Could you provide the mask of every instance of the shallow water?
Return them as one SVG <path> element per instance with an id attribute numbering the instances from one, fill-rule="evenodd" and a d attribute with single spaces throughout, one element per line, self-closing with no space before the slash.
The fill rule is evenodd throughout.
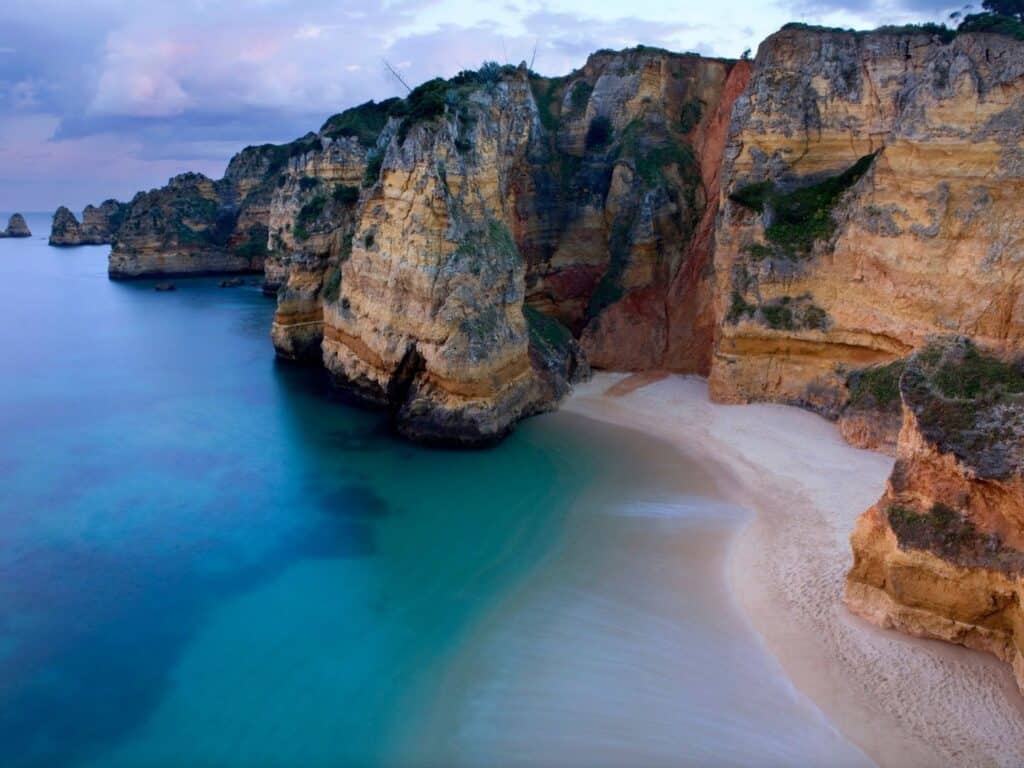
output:
<path id="1" fill-rule="evenodd" d="M 464 453 L 422 449 L 394 440 L 382 415 L 333 403 L 316 372 L 274 363 L 268 332 L 273 306 L 254 285 L 220 290 L 215 279 L 178 280 L 176 293 L 155 293 L 151 282 L 113 283 L 106 279 L 106 248 L 51 249 L 45 245 L 48 217 L 29 216 L 33 240 L 0 240 L 0 301 L 5 308 L 0 385 L 0 766 L 528 764 L 853 764 L 862 759 L 787 682 L 742 618 L 725 589 L 723 556 L 744 513 L 714 502 L 714 487 L 668 449 L 635 435 L 564 413 L 531 420 L 494 451 Z"/>

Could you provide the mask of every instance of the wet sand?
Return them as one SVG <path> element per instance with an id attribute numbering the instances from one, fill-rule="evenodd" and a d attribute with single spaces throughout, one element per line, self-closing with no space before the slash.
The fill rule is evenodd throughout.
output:
<path id="1" fill-rule="evenodd" d="M 938 642 L 919 640 L 876 628 L 848 613 L 841 601 L 843 578 L 851 560 L 848 537 L 857 516 L 879 497 L 891 467 L 891 458 L 847 446 L 831 423 L 799 409 L 775 405 L 721 406 L 708 401 L 706 383 L 696 377 L 630 377 L 620 374 L 600 374 L 577 390 L 564 409 L 641 431 L 672 444 L 687 460 L 699 462 L 717 481 L 729 501 L 757 513 L 731 546 L 728 562 L 730 587 L 751 622 L 797 687 L 810 697 L 841 732 L 882 766 L 1018 766 L 1024 764 L 1024 704 L 1006 667 L 988 656 Z"/>
<path id="2" fill-rule="evenodd" d="M 728 555 L 752 513 L 723 500 L 722 475 L 680 455 L 670 444 L 631 429 L 616 428 L 563 411 L 548 417 L 601 451 L 608 461 L 605 470 L 572 505 L 554 548 L 455 650 L 428 702 L 415 706 L 409 721 L 416 723 L 397 764 L 552 766 L 869 766 L 871 760 L 839 733 L 809 698 L 796 690 L 743 613 L 728 584 Z"/>

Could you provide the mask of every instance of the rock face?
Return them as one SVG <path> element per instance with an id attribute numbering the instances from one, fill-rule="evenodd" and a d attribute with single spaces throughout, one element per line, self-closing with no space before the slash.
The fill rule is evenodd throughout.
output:
<path id="1" fill-rule="evenodd" d="M 964 333 L 997 352 L 1018 349 L 1024 340 L 1024 282 L 1019 262 L 1024 233 L 1019 201 L 1024 188 L 1024 43 L 1005 37 L 967 33 L 949 41 L 928 34 L 893 32 L 856 33 L 795 27 L 778 32 L 761 45 L 748 89 L 736 102 L 723 172 L 725 197 L 716 233 L 715 264 L 717 330 L 710 381 L 713 395 L 721 401 L 773 400 L 807 406 L 834 418 L 844 409 L 849 374 L 902 358 L 934 334 Z M 881 425 L 851 412 L 845 430 L 865 443 L 892 442 L 893 419 Z"/>
<path id="2" fill-rule="evenodd" d="M 531 136 L 538 121 L 527 73 L 515 70 L 495 73 L 490 80 L 467 75 L 457 82 L 432 81 L 411 94 L 405 115 L 392 117 L 375 150 L 348 253 L 325 281 L 323 360 L 338 386 L 363 400 L 392 407 L 399 431 L 412 439 L 465 445 L 489 443 L 499 439 L 521 418 L 553 406 L 581 367 L 576 343 L 560 323 L 524 306 L 527 264 L 509 229 L 524 189 L 529 189 Z"/>
<path id="3" fill-rule="evenodd" d="M 929 345 L 911 357 L 898 383 L 904 417 L 899 437 L 897 460 L 885 493 L 878 503 L 862 515 L 851 538 L 855 562 L 847 578 L 846 601 L 852 610 L 879 625 L 988 651 L 1012 665 L 1018 683 L 1024 692 L 1024 385 L 1024 359 L 1007 362 L 985 355 L 963 338 L 951 342 Z"/>
<path id="4" fill-rule="evenodd" d="M 323 302 L 337 299 L 341 263 L 350 256 L 360 195 L 370 149 L 358 137 L 338 135 L 333 137 L 325 130 L 321 144 L 309 152 L 292 158 L 272 198 L 269 221 L 271 251 L 266 261 L 265 291 L 277 294 L 277 309 L 270 334 L 278 355 L 292 361 L 322 363 L 321 343 L 323 336 Z"/>
<path id="5" fill-rule="evenodd" d="M 268 227 L 271 200 L 277 183 L 290 157 L 312 147 L 317 139 L 311 134 L 287 145 L 264 145 L 247 148 L 232 158 L 222 179 L 214 181 L 201 174 L 188 173 L 173 177 L 165 187 L 137 194 L 127 206 L 122 222 L 115 232 L 108 270 L 111 278 L 119 279 L 152 276 L 190 275 L 262 271 L 268 251 Z"/>
<path id="6" fill-rule="evenodd" d="M 710 345 L 692 342 L 699 333 L 710 342 L 712 297 L 702 276 L 710 262 L 719 165 L 731 103 L 745 85 L 749 65 L 646 49 L 595 54 L 584 68 L 562 79 L 539 78 L 525 69 L 493 66 L 420 85 L 406 100 L 365 104 L 329 119 L 318 135 L 319 147 L 292 160 L 272 200 L 267 285 L 279 295 L 272 336 L 280 356 L 324 362 L 338 386 L 364 400 L 393 408 L 400 431 L 416 439 L 464 444 L 491 442 L 504 434 L 518 418 L 550 407 L 585 369 L 581 346 L 602 366 L 706 371 Z"/>
<path id="7" fill-rule="evenodd" d="M 97 206 L 88 205 L 84 210 L 81 224 L 68 208 L 62 206 L 55 212 L 48 244 L 57 246 L 98 245 L 112 243 L 115 234 L 124 218 L 128 205 L 113 199 L 109 199 Z"/>
<path id="8" fill-rule="evenodd" d="M 13 238 L 26 238 L 32 235 L 23 216 L 19 212 L 10 216 L 6 229 L 0 232 L 0 237 Z"/>

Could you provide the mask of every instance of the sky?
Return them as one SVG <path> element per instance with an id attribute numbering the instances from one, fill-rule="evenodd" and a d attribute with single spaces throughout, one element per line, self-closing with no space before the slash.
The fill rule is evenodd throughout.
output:
<path id="1" fill-rule="evenodd" d="M 789 21 L 858 28 L 942 19 L 963 3 L 944 0 L 648 0 L 380 0 L 5 0 L 0 27 L 0 211 L 51 211 L 63 203 L 75 210 L 110 197 L 129 199 L 138 190 L 160 186 L 177 173 L 192 169 L 219 179 L 230 156 L 247 144 L 288 141 L 320 126 L 327 117 L 350 106 L 403 93 L 404 88 L 384 67 L 387 60 L 412 86 L 435 76 L 448 76 L 488 60 L 516 64 L 525 60 L 542 74 L 564 74 L 583 64 L 592 50 L 641 44 L 735 58 Z"/>

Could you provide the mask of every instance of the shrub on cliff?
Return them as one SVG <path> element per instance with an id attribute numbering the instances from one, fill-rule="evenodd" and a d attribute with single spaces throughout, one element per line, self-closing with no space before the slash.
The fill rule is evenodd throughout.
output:
<path id="1" fill-rule="evenodd" d="M 836 227 L 832 212 L 844 193 L 858 181 L 870 167 L 877 154 L 873 153 L 862 157 L 852 166 L 839 174 L 816 183 L 785 192 L 771 181 L 756 182 L 737 189 L 728 196 L 730 200 L 766 216 L 765 236 L 772 247 L 773 255 L 791 259 L 808 258 L 815 243 L 830 238 Z"/>

